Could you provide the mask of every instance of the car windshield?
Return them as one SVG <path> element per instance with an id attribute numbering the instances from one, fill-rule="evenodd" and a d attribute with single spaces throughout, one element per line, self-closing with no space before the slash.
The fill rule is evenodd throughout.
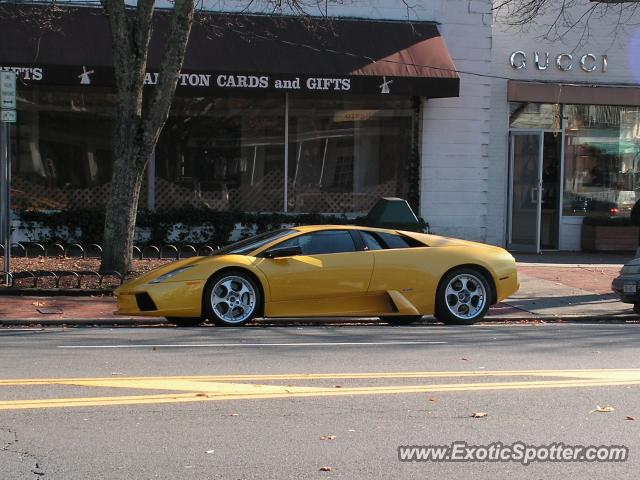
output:
<path id="1" fill-rule="evenodd" d="M 289 229 L 281 229 L 277 230 L 271 231 L 241 240 L 215 251 L 213 255 L 232 254 L 245 255 L 279 238 L 281 238 L 295 232 L 295 230 Z"/>

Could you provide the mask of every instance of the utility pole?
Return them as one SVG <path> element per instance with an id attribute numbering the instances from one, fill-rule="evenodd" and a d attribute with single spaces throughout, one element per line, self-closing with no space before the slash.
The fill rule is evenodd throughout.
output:
<path id="1" fill-rule="evenodd" d="M 12 71 L 1 71 L 0 76 L 0 104 L 1 108 L 0 125 L 0 241 L 3 245 L 4 249 L 3 270 L 4 284 L 9 286 L 10 276 L 11 232 L 10 188 L 11 184 L 11 142 L 10 129 L 11 123 L 16 123 L 16 74 Z"/>

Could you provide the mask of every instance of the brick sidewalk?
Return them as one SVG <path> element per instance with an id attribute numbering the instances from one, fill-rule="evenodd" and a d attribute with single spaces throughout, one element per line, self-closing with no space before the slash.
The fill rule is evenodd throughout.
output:
<path id="1" fill-rule="evenodd" d="M 602 266 L 594 267 L 581 266 L 573 267 L 568 267 L 548 266 L 544 264 L 534 266 L 518 266 L 518 272 L 533 277 L 545 280 L 556 282 L 560 284 L 603 295 L 612 293 L 611 286 L 612 280 L 619 274 L 620 268 L 619 266 L 606 267 Z"/>

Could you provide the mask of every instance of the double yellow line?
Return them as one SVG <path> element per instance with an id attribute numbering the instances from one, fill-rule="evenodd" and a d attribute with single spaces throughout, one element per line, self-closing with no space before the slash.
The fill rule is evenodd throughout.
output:
<path id="1" fill-rule="evenodd" d="M 121 405 L 151 404 L 300 397 L 400 394 L 499 390 L 569 388 L 640 385 L 640 369 L 575 369 L 567 370 L 454 371 L 446 372 L 397 372 L 314 374 L 242 375 L 78 378 L 0 380 L 0 395 L 3 387 L 20 386 L 68 386 L 94 388 L 98 387 L 133 390 L 155 390 L 163 393 L 148 395 L 127 395 L 92 397 L 81 397 L 0 401 L 0 410 L 10 410 L 44 408 L 87 407 Z M 427 383 L 414 385 L 364 386 L 307 386 L 255 383 L 262 382 L 312 381 L 317 380 L 365 380 L 438 379 L 442 378 L 463 378 L 477 380 L 465 383 Z M 501 378 L 514 378 L 507 382 Z"/>

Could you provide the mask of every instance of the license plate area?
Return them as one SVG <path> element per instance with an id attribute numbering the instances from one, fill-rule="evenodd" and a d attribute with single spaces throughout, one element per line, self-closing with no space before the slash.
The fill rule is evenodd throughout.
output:
<path id="1" fill-rule="evenodd" d="M 637 287 L 635 283 L 625 283 L 623 286 L 623 292 L 626 294 L 635 294 L 637 290 Z"/>

